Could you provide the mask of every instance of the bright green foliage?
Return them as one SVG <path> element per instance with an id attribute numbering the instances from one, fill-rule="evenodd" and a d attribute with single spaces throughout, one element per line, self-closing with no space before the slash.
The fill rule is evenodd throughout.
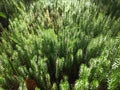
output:
<path id="1" fill-rule="evenodd" d="M 0 13 L 0 17 L 5 18 L 6 18 L 5 14 L 1 12 Z"/>
<path id="2" fill-rule="evenodd" d="M 79 90 L 83 89 L 84 90 L 88 90 L 89 88 L 89 83 L 88 78 L 90 75 L 90 69 L 88 68 L 83 64 L 84 65 L 81 65 L 79 73 L 79 78 L 76 82 L 74 88 L 74 90 Z"/>
<path id="3" fill-rule="evenodd" d="M 119 22 L 120 24 L 120 19 L 114 19 L 107 15 L 103 12 L 99 12 L 96 5 L 90 0 L 38 0 L 30 3 L 29 8 L 21 1 L 19 5 L 16 3 L 12 3 L 17 7 L 18 13 L 14 18 L 10 19 L 9 31 L 5 31 L 2 33 L 0 45 L 0 86 L 4 88 L 5 90 L 9 90 L 25 88 L 24 81 L 27 78 L 33 79 L 36 82 L 37 86 L 36 90 L 40 89 L 43 90 L 98 90 L 100 87 L 103 90 L 119 90 L 120 86 L 119 70 L 120 66 L 120 29 Z"/>
<path id="4" fill-rule="evenodd" d="M 67 79 L 68 78 L 64 76 L 64 80 L 61 80 L 60 85 L 60 90 L 70 90 L 69 83 Z"/>

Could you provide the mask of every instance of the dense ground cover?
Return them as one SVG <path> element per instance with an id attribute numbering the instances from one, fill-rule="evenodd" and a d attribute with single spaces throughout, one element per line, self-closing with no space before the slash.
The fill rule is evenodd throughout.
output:
<path id="1" fill-rule="evenodd" d="M 36 88 L 36 90 L 98 90 L 119 90 L 120 86 L 120 41 L 120 24 L 119 26 L 120 20 L 118 13 L 117 16 L 110 13 L 106 13 L 107 9 L 103 10 L 94 0 L 43 0 L 45 1 L 39 0 L 31 1 L 31 0 L 26 3 L 23 1 L 16 1 L 12 0 L 10 4 L 13 11 L 9 11 L 13 14 L 7 15 L 3 12 L 8 18 L 9 16 L 9 21 L 6 30 L 3 26 L 1 30 L 2 31 L 0 39 L 0 85 L 3 89 L 8 90 L 26 90 L 24 89 L 33 90 Z M 5 18 L 3 14 L 1 14 L 1 18 Z M 104 8 L 109 8 L 109 6 L 104 6 Z M 106 3 L 102 3 L 102 5 L 106 5 Z"/>

